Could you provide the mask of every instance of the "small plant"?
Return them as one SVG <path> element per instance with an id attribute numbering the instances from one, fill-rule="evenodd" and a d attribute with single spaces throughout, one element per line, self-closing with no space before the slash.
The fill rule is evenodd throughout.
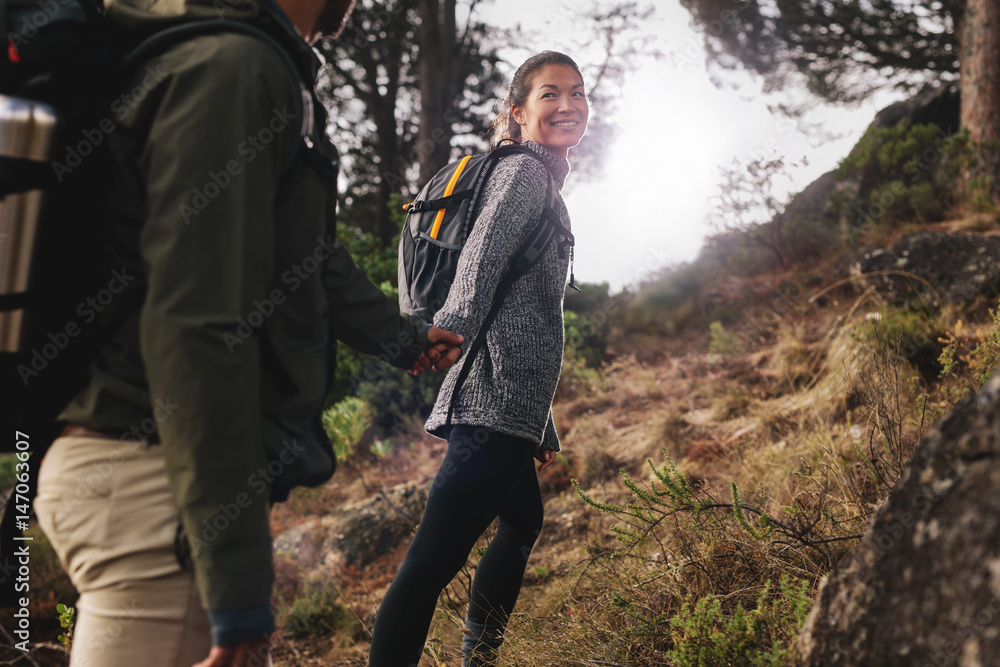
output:
<path id="1" fill-rule="evenodd" d="M 355 397 L 348 397 L 330 407 L 323 413 L 322 421 L 327 434 L 331 441 L 337 460 L 342 463 L 354 452 L 365 432 L 372 424 L 371 412 L 365 401 Z"/>
<path id="2" fill-rule="evenodd" d="M 293 638 L 309 636 L 324 636 L 342 633 L 353 634 L 358 624 L 358 619 L 338 602 L 338 593 L 333 586 L 314 586 L 295 599 L 286 614 L 282 627 Z"/>
<path id="3" fill-rule="evenodd" d="M 854 381 L 854 398 L 867 426 L 868 455 L 868 469 L 873 479 L 888 493 L 901 476 L 906 465 L 919 443 L 919 434 L 926 416 L 924 407 L 918 408 L 912 404 L 912 391 L 907 376 L 913 374 L 913 369 L 905 361 L 904 350 L 909 343 L 901 329 L 893 330 L 875 320 L 868 320 L 858 337 L 860 362 Z"/>
<path id="4" fill-rule="evenodd" d="M 714 365 L 723 363 L 738 351 L 740 341 L 736 334 L 726 330 L 722 323 L 717 320 L 711 323 L 709 329 L 710 336 L 709 351 L 709 361 Z"/>
<path id="5" fill-rule="evenodd" d="M 389 455 L 393 451 L 394 446 L 391 440 L 376 439 L 371 445 L 370 450 L 373 454 L 379 458 L 383 458 Z"/>
<path id="6" fill-rule="evenodd" d="M 67 651 L 70 651 L 72 647 L 72 640 L 75 627 L 76 615 L 76 609 L 61 603 L 55 608 L 59 615 L 58 619 L 60 626 L 65 629 L 65 633 L 58 635 L 58 641 L 64 646 Z"/>
<path id="7" fill-rule="evenodd" d="M 677 667 L 720 667 L 734 665 L 769 667 L 780 667 L 786 660 L 791 642 L 797 634 L 812 605 L 808 581 L 782 576 L 777 594 L 772 591 L 772 582 L 768 579 L 753 608 L 746 611 L 741 602 L 737 602 L 733 610 L 726 612 L 723 597 L 709 596 L 697 600 L 689 599 L 670 621 L 673 647 L 666 655 Z"/>

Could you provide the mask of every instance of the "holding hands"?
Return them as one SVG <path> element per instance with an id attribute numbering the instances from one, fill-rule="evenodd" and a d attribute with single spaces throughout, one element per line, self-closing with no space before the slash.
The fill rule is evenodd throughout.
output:
<path id="1" fill-rule="evenodd" d="M 427 369 L 438 370 L 447 370 L 457 361 L 462 352 L 460 345 L 465 337 L 432 325 L 428 330 L 428 337 L 429 347 L 424 351 L 411 368 L 407 372 L 417 377 Z"/>

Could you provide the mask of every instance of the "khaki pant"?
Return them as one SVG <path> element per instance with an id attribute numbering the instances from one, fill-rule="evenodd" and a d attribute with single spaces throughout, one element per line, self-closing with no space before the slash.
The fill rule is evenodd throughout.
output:
<path id="1" fill-rule="evenodd" d="M 206 658 L 211 647 L 210 625 L 198 595 L 192 570 L 181 569 L 174 554 L 174 541 L 178 520 L 160 447 L 141 442 L 75 436 L 59 438 L 53 444 L 41 465 L 35 509 L 40 524 L 79 593 L 70 667 L 187 667 Z"/>

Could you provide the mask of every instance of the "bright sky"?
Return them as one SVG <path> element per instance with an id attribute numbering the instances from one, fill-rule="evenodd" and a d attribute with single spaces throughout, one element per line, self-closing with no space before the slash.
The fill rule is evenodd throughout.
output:
<path id="1" fill-rule="evenodd" d="M 669 56 L 660 63 L 651 63 L 628 75 L 620 108 L 614 119 L 622 131 L 608 158 L 604 177 L 599 183 L 568 183 L 564 193 L 577 240 L 575 277 L 582 282 L 610 282 L 613 292 L 649 276 L 663 267 L 695 258 L 708 230 L 705 221 L 718 178 L 718 167 L 761 154 L 808 160 L 809 165 L 793 175 L 792 191 L 799 191 L 820 175 L 835 167 L 853 146 L 877 110 L 873 103 L 848 110 L 817 105 L 805 119 L 841 137 L 835 140 L 810 138 L 786 118 L 772 116 L 758 93 L 760 85 L 749 78 L 739 90 L 721 90 L 712 83 L 706 70 L 702 38 L 690 26 L 690 14 L 675 0 L 655 0 L 656 12 L 647 29 L 657 37 L 657 46 Z M 549 48 L 565 51 L 583 65 L 589 55 L 568 51 L 574 29 L 571 0 L 502 0 L 476 8 L 485 21 L 497 26 L 520 24 L 524 30 L 537 32 L 540 42 L 532 45 L 535 52 Z M 516 67 L 526 55 L 522 50 L 503 54 Z"/>

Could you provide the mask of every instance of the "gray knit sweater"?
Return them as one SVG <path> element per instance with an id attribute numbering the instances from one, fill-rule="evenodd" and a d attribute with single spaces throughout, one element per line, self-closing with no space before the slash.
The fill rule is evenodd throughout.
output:
<path id="1" fill-rule="evenodd" d="M 458 395 L 451 423 L 482 426 L 540 444 L 543 449 L 560 450 L 559 440 L 552 421 L 551 406 L 560 373 L 564 345 L 563 303 L 569 260 L 568 249 L 559 247 L 563 237 L 557 235 L 534 267 L 513 284 Z M 545 201 L 547 180 L 546 167 L 529 156 L 515 154 L 500 159 L 485 189 L 480 212 L 459 259 L 456 276 L 445 303 L 433 319 L 436 326 L 464 335 L 463 349 L 467 352 L 489 310 L 497 287 L 516 252 L 540 218 Z M 447 438 L 445 423 L 457 376 L 464 359 L 464 355 L 447 374 L 425 428 L 431 434 Z M 569 171 L 568 161 L 534 142 L 522 143 L 543 158 L 559 191 Z M 570 230 L 570 221 L 563 199 L 557 192 L 555 206 L 565 227 Z"/>

